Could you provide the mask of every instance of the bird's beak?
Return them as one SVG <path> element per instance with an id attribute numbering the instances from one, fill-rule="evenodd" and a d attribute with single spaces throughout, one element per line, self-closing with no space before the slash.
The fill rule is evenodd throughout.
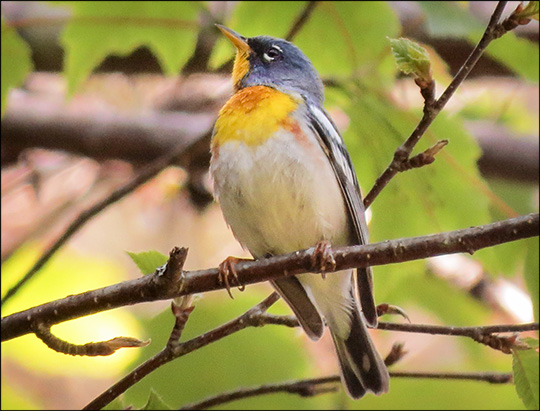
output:
<path id="1" fill-rule="evenodd" d="M 251 49 L 247 42 L 246 38 L 238 33 L 220 24 L 215 24 L 220 30 L 233 44 L 239 52 L 243 52 L 249 54 Z"/>

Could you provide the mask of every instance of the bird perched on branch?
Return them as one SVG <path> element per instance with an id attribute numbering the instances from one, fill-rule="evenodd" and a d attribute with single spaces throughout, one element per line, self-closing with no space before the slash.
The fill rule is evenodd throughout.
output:
<path id="1" fill-rule="evenodd" d="M 232 79 L 235 92 L 223 107 L 215 124 L 211 146 L 212 156 L 210 169 L 216 196 L 227 222 L 237 239 L 256 259 L 290 252 L 315 246 L 315 254 L 325 269 L 330 244 L 341 246 L 368 243 L 368 234 L 360 191 L 355 172 L 345 145 L 333 122 L 323 107 L 324 90 L 320 77 L 310 61 L 299 48 L 285 40 L 264 36 L 247 38 L 223 26 L 217 26 L 236 48 Z M 325 322 L 331 333 L 337 354 L 345 387 L 352 398 L 360 398 L 367 392 L 380 394 L 388 391 L 389 373 L 368 334 L 367 325 L 374 327 L 377 323 L 377 314 L 372 289 L 371 268 L 359 268 L 325 275 L 305 274 L 276 279 L 271 283 L 292 309 L 307 335 L 314 341 L 322 337 Z M 234 258 L 230 257 L 222 265 L 222 270 L 234 270 Z"/>

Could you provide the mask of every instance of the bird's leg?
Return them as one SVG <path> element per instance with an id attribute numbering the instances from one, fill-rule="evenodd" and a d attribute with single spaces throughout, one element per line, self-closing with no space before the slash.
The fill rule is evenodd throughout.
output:
<path id="1" fill-rule="evenodd" d="M 235 267 L 236 264 L 241 261 L 252 261 L 249 259 L 245 259 L 229 256 L 224 261 L 220 263 L 218 269 L 219 271 L 218 276 L 218 280 L 220 284 L 225 284 L 225 287 L 230 297 L 234 298 L 231 292 L 231 286 L 229 280 L 231 276 L 235 280 L 238 287 L 239 291 L 244 291 L 246 285 L 240 285 L 238 277 Z"/>
<path id="2" fill-rule="evenodd" d="M 321 273 L 323 279 L 326 277 L 325 274 L 328 270 L 331 272 L 335 270 L 336 264 L 332 251 L 330 242 L 326 240 L 323 240 L 318 242 L 315 246 L 314 251 L 312 257 L 312 263 L 316 270 Z"/>

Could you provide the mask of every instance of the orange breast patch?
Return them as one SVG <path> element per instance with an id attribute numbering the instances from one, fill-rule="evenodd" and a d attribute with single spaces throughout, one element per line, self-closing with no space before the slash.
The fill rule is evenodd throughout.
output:
<path id="1" fill-rule="evenodd" d="M 289 123 L 287 120 L 290 113 L 296 110 L 299 103 L 296 99 L 271 87 L 263 86 L 252 86 L 240 90 L 232 96 L 221 110 L 215 125 L 215 132 L 211 146 L 218 146 L 228 141 L 237 140 L 249 145 L 256 145 L 261 144 L 271 136 L 283 125 Z"/>

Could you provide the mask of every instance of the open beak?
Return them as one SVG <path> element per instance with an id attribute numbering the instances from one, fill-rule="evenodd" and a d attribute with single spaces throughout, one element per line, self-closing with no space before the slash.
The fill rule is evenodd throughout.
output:
<path id="1" fill-rule="evenodd" d="M 251 49 L 247 42 L 247 39 L 236 32 L 220 24 L 215 24 L 220 30 L 233 44 L 239 52 L 249 53 Z"/>

